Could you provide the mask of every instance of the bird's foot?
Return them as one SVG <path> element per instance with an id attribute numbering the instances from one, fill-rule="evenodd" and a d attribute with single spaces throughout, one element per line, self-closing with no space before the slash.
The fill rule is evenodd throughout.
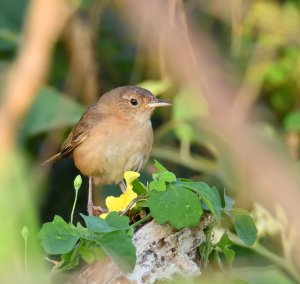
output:
<path id="1" fill-rule="evenodd" d="M 98 216 L 104 213 L 107 213 L 108 211 L 99 206 L 93 206 L 92 211 L 94 216 Z"/>
<path id="2" fill-rule="evenodd" d="M 108 213 L 106 212 L 108 211 L 99 206 L 94 206 L 92 202 L 91 204 L 89 201 L 87 208 L 87 209 L 89 216 L 98 216 L 104 213 Z"/>

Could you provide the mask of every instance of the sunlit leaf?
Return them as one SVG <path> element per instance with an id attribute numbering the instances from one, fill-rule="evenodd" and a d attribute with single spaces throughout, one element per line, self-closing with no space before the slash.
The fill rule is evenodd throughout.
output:
<path id="1" fill-rule="evenodd" d="M 80 105 L 73 100 L 59 92 L 55 89 L 51 87 L 44 87 L 38 94 L 28 112 L 22 127 L 22 131 L 23 135 L 28 136 L 32 136 L 41 133 L 46 132 L 52 129 L 62 128 L 66 127 L 70 127 L 74 125 L 80 118 L 84 110 L 84 107 Z"/>
<path id="2" fill-rule="evenodd" d="M 188 183 L 183 183 L 183 186 L 195 192 L 200 195 L 202 199 L 209 209 L 213 214 L 219 224 L 221 221 L 221 210 L 222 210 L 220 198 L 218 193 L 207 185 L 206 183 L 202 182 L 186 182 Z"/>
<path id="3" fill-rule="evenodd" d="M 45 223 L 39 233 L 39 238 L 41 239 L 41 243 L 46 252 L 50 254 L 63 254 L 67 253 L 73 249 L 79 238 L 75 233 L 73 229 L 59 216 L 55 216 L 53 222 Z"/>
<path id="4" fill-rule="evenodd" d="M 229 212 L 231 213 L 227 213 L 230 217 L 231 219 L 237 234 L 239 237 L 245 244 L 250 246 L 254 244 L 257 238 L 257 229 L 254 220 L 248 213 L 243 210 L 235 209 L 234 209 Z"/>
<path id="5" fill-rule="evenodd" d="M 170 185 L 165 191 L 151 191 L 150 196 L 148 200 L 148 204 L 151 213 L 156 222 L 160 224 L 164 224 L 168 222 L 175 228 L 180 229 L 184 227 L 188 227 L 195 226 L 199 223 L 203 210 L 199 199 L 197 195 L 188 190 L 183 187 Z"/>

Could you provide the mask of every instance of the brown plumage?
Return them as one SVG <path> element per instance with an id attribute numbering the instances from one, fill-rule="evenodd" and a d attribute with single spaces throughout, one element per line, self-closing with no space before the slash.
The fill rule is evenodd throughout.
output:
<path id="1" fill-rule="evenodd" d="M 152 93 L 145 89 L 133 86 L 127 86 L 114 89 L 102 96 L 97 103 L 92 106 L 84 113 L 79 121 L 73 128 L 61 147 L 60 152 L 45 162 L 46 163 L 55 161 L 71 155 L 76 166 L 82 174 L 90 177 L 90 188 L 89 192 L 91 195 L 91 177 L 95 184 L 102 184 L 117 183 L 121 182 L 125 171 L 131 170 L 140 171 L 145 165 L 149 158 L 153 141 L 153 132 L 150 120 L 154 107 L 171 105 L 154 97 Z M 91 215 L 91 196 L 89 196 L 88 210 Z"/>

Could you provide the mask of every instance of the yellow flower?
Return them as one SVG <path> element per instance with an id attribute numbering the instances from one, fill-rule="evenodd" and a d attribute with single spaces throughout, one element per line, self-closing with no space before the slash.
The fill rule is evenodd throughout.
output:
<path id="1" fill-rule="evenodd" d="M 124 178 L 126 182 L 126 191 L 118 197 L 110 196 L 106 198 L 106 205 L 109 212 L 115 211 L 119 212 L 120 211 L 124 211 L 127 207 L 131 201 L 137 197 L 137 195 L 132 189 L 133 187 L 132 182 L 140 176 L 140 174 L 136 172 L 130 171 L 128 171 L 124 173 Z M 108 213 L 105 213 L 100 215 L 101 218 L 105 219 Z"/>

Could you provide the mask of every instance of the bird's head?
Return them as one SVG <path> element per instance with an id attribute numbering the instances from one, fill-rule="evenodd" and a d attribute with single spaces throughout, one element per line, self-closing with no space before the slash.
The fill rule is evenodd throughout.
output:
<path id="1" fill-rule="evenodd" d="M 126 116 L 141 122 L 150 119 L 151 115 L 153 111 L 156 107 L 168 106 L 172 105 L 168 102 L 164 101 L 157 98 L 149 91 L 143 88 L 135 86 L 122 86 L 114 89 L 107 93 L 102 96 L 99 102 L 101 102 L 101 107 L 107 106 L 118 114 Z"/>

